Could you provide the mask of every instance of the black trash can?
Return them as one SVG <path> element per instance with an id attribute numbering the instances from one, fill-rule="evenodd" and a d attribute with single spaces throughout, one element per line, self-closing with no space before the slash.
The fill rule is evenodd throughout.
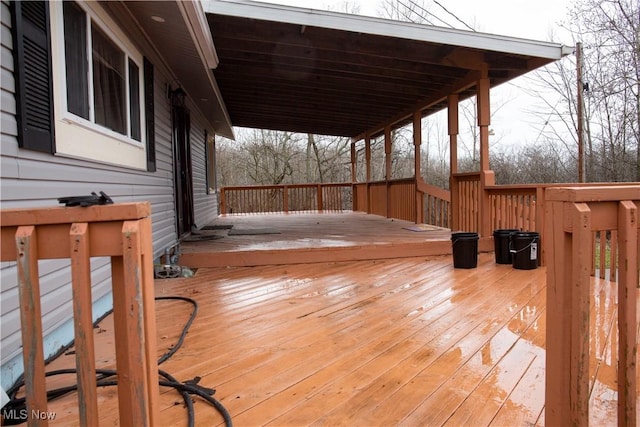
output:
<path id="1" fill-rule="evenodd" d="M 454 269 L 455 268 L 469 269 L 477 267 L 478 247 L 478 242 L 479 238 L 478 233 L 470 232 L 456 232 L 451 234 Z"/>
<path id="2" fill-rule="evenodd" d="M 513 269 L 529 270 L 536 269 L 539 263 L 540 243 L 540 237 L 538 232 L 516 232 L 511 235 L 511 251 L 513 262 Z"/>
<path id="3" fill-rule="evenodd" d="M 519 231 L 518 229 L 498 229 L 493 232 L 494 243 L 495 261 L 498 264 L 512 264 L 512 256 L 510 250 L 510 243 L 511 235 Z"/>

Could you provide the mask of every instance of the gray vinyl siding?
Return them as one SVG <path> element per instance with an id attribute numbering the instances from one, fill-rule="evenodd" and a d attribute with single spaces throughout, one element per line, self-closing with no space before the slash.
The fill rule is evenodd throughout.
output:
<path id="1" fill-rule="evenodd" d="M 206 143 L 203 130 L 198 129 L 195 132 L 192 130 L 191 138 L 192 142 L 192 150 L 191 154 L 192 160 L 192 178 L 194 189 L 194 218 L 196 226 L 199 228 L 208 224 L 217 216 L 218 208 L 217 194 L 207 194 L 206 177 Z"/>
<path id="2" fill-rule="evenodd" d="M 23 208 L 49 206 L 58 206 L 57 198 L 62 196 L 87 195 L 94 191 L 105 191 L 116 203 L 125 202 L 147 201 L 151 203 L 154 253 L 157 258 L 165 249 L 177 245 L 170 107 L 166 95 L 166 86 L 175 79 L 162 65 L 153 52 L 146 52 L 154 62 L 155 76 L 155 110 L 156 172 L 147 172 L 20 149 L 17 140 L 16 107 L 9 3 L 3 0 L 1 6 L 1 127 L 0 154 L 0 200 L 2 208 Z M 50 355 L 73 338 L 68 328 L 72 315 L 72 308 L 69 261 L 65 260 L 43 260 L 38 263 L 41 283 L 45 352 Z M 21 365 L 11 366 L 21 351 L 21 345 L 17 282 L 15 263 L 0 263 L 0 346 L 2 370 L 2 385 L 6 388 L 21 370 Z M 192 146 L 196 224 L 201 225 L 217 216 L 217 197 L 207 195 L 204 186 L 204 121 L 195 110 L 192 114 Z M 108 259 L 96 258 L 92 260 L 92 293 L 94 301 L 110 300 L 111 275 Z M 94 309 L 94 319 L 105 312 L 103 303 L 100 313 Z"/>

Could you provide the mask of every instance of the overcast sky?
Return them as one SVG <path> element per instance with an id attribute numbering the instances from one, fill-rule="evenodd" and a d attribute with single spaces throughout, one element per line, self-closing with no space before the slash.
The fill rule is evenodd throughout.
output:
<path id="1" fill-rule="evenodd" d="M 478 31 L 482 32 L 543 41 L 552 41 L 568 45 L 573 45 L 570 35 L 561 28 L 561 22 L 566 20 L 568 9 L 574 0 L 436 0 L 442 7 L 433 0 L 424 0 L 424 6 L 440 18 L 461 29 L 466 28 L 450 14 L 444 8 Z M 493 90 L 491 94 L 493 114 L 491 127 L 495 135 L 490 143 L 501 147 L 519 146 L 537 143 L 541 135 L 540 130 L 544 125 L 529 111 L 539 109 L 536 105 L 542 101 L 524 93 L 520 88 L 528 85 L 527 78 L 531 79 L 530 75 L 516 79 Z M 344 11 L 344 0 L 255 0 L 257 1 L 324 10 Z M 349 0 L 349 4 L 358 4 L 362 15 L 381 16 L 382 0 Z M 421 3 L 416 0 L 399 0 L 408 5 L 412 2 Z M 432 22 L 437 25 L 445 25 L 433 18 Z"/>

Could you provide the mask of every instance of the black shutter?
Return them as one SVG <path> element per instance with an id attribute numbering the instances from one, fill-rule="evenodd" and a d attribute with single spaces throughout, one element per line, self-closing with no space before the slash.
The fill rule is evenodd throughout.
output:
<path id="1" fill-rule="evenodd" d="M 26 149 L 51 153 L 55 153 L 54 136 L 52 72 L 50 38 L 49 3 L 44 1 L 12 1 L 12 34 L 14 42 L 14 72 L 16 79 L 16 90 L 18 137 L 19 146 Z"/>
<path id="2" fill-rule="evenodd" d="M 155 130 L 154 103 L 154 73 L 153 64 L 145 57 L 143 62 L 145 98 L 145 116 L 146 138 L 147 166 L 147 170 L 151 172 L 156 172 Z"/>

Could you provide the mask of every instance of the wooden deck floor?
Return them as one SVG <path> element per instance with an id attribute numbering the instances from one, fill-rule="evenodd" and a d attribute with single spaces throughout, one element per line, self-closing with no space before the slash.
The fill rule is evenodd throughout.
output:
<path id="1" fill-rule="evenodd" d="M 274 266 L 199 269 L 194 278 L 158 280 L 157 296 L 179 295 L 193 298 L 199 302 L 199 313 L 180 351 L 160 367 L 183 381 L 200 375 L 202 385 L 218 389 L 216 396 L 231 413 L 235 426 L 372 425 L 530 426 L 544 424 L 545 318 L 545 268 L 525 272 L 494 263 L 493 254 L 480 254 L 478 269 L 454 270 L 450 256 Z M 592 323 L 592 372 L 595 377 L 591 408 L 593 426 L 615 425 L 615 352 L 610 335 L 616 330 L 615 286 L 606 281 L 594 280 Z M 181 301 L 157 301 L 159 355 L 173 345 L 192 308 Z M 166 425 L 186 426 L 186 413 L 175 391 L 163 392 L 161 418 Z M 114 343 L 109 317 L 96 332 L 100 365 L 113 365 L 113 356 L 108 349 Z M 70 396 L 49 406 L 58 414 L 56 425 L 73 425 L 77 410 L 76 396 Z M 102 425 L 115 425 L 116 389 L 101 390 L 99 406 Z M 222 418 L 212 407 L 196 399 L 196 426 L 220 425 Z M 71 363 L 73 355 L 58 358 L 48 369 Z"/>
<path id="2" fill-rule="evenodd" d="M 451 254 L 451 230 L 432 226 L 418 226 L 424 231 L 415 231 L 416 223 L 357 212 L 345 211 L 325 213 L 321 212 L 221 215 L 210 226 L 234 228 L 215 230 L 201 230 L 181 244 L 180 264 L 192 267 L 246 266 L 381 259 L 392 257 L 413 257 Z M 480 251 L 494 250 L 490 239 L 484 239 L 480 241 Z"/>

